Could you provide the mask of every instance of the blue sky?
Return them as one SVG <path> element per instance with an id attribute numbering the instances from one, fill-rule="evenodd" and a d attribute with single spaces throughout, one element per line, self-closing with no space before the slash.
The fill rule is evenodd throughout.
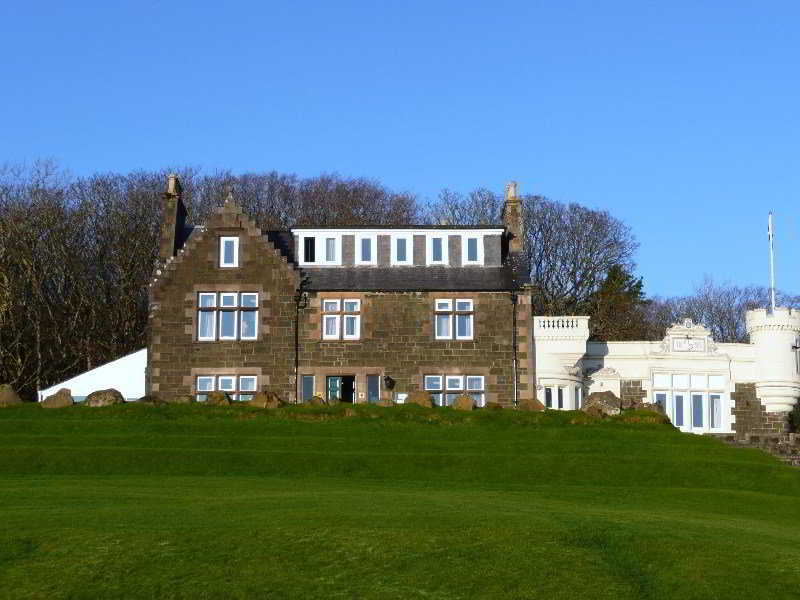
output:
<path id="1" fill-rule="evenodd" d="M 501 192 L 506 179 L 518 179 L 523 191 L 606 209 L 631 225 L 642 245 L 637 260 L 648 294 L 686 294 L 706 274 L 738 284 L 763 283 L 767 280 L 766 213 L 775 210 L 778 287 L 800 294 L 800 209 L 800 76 L 800 2 L 429 2 L 224 3 L 142 2 L 7 2 L 0 5 L 0 82 L 0 163 L 52 157 L 75 174 L 155 168 L 186 164 L 238 172 L 275 170 L 307 176 L 327 172 L 375 178 L 393 188 L 432 198 L 443 187 L 465 191 L 481 185 Z"/>

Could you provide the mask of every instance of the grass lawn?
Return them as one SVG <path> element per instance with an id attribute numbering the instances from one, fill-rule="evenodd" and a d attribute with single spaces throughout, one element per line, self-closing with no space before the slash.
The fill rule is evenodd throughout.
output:
<path id="1" fill-rule="evenodd" d="M 634 598 L 800 598 L 800 472 L 757 450 L 730 448 L 711 438 L 681 434 L 668 425 L 590 420 L 577 413 L 459 412 L 415 407 L 296 407 L 271 411 L 234 407 L 124 405 L 99 409 L 80 407 L 47 411 L 35 406 L 0 409 L 0 598 L 425 598 Z"/>

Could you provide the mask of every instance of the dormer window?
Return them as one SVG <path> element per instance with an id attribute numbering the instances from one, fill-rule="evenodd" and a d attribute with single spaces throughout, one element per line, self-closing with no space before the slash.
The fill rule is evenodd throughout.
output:
<path id="1" fill-rule="evenodd" d="M 304 237 L 303 240 L 303 259 L 305 263 L 314 263 L 316 259 L 315 256 L 315 243 L 316 241 L 314 237 Z"/>
<path id="2" fill-rule="evenodd" d="M 220 267 L 226 268 L 239 267 L 239 237 L 220 237 Z"/>
<path id="3" fill-rule="evenodd" d="M 426 257 L 428 265 L 444 265 L 448 264 L 448 239 L 447 235 L 441 234 L 429 234 L 427 237 Z"/>
<path id="4" fill-rule="evenodd" d="M 392 236 L 391 265 L 412 265 L 412 235 L 398 235 L 400 234 Z"/>
<path id="5" fill-rule="evenodd" d="M 330 237 L 332 238 L 325 238 L 325 258 L 326 262 L 336 262 L 336 238 Z"/>
<path id="6" fill-rule="evenodd" d="M 373 265 L 377 263 L 377 234 L 358 234 L 356 237 L 356 264 L 365 265 Z"/>
<path id="7" fill-rule="evenodd" d="M 462 236 L 462 265 L 479 265 L 483 263 L 481 237 L 469 235 Z"/>

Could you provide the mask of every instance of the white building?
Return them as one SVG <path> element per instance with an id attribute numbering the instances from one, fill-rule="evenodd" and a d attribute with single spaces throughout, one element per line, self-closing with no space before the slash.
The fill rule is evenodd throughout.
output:
<path id="1" fill-rule="evenodd" d="M 738 384 L 755 383 L 756 394 L 769 414 L 790 411 L 800 395 L 800 311 L 778 307 L 772 315 L 763 309 L 748 311 L 746 320 L 751 343 L 716 343 L 706 328 L 687 320 L 668 329 L 662 341 L 606 342 L 589 341 L 589 317 L 534 317 L 533 334 L 537 396 L 546 407 L 567 410 L 579 408 L 587 394 L 609 390 L 619 397 L 636 392 L 647 402 L 661 404 L 675 426 L 686 432 L 703 433 L 733 433 L 735 420 L 731 395 Z"/>
<path id="2" fill-rule="evenodd" d="M 142 349 L 93 369 L 39 392 L 39 402 L 63 388 L 69 389 L 75 401 L 83 401 L 91 392 L 112 388 L 118 390 L 126 400 L 135 400 L 145 395 L 145 372 L 147 364 L 147 349 Z"/>

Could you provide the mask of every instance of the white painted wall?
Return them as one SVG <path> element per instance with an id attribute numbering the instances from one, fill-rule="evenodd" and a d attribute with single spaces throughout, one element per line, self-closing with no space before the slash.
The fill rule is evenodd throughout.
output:
<path id="1" fill-rule="evenodd" d="M 39 393 L 39 402 L 61 389 L 65 388 L 69 389 L 73 398 L 82 400 L 92 392 L 112 388 L 118 390 L 126 400 L 135 400 L 145 395 L 145 371 L 147 364 L 147 350 L 143 349 L 59 383 Z"/>
<path id="2" fill-rule="evenodd" d="M 538 399 L 546 404 L 549 388 L 552 408 L 559 408 L 555 402 L 560 387 L 563 398 L 561 409 L 576 409 L 581 394 L 610 390 L 619 398 L 622 380 L 640 380 L 648 402 L 664 400 L 668 416 L 684 431 L 730 433 L 733 425 L 731 394 L 737 383 L 755 383 L 758 395 L 768 411 L 789 410 L 800 396 L 800 312 L 778 308 L 773 315 L 762 310 L 748 311 L 747 320 L 752 343 L 746 344 L 715 343 L 707 329 L 688 320 L 670 327 L 662 341 L 589 342 L 589 317 L 534 317 L 534 342 Z M 715 403 L 721 403 L 721 410 L 714 410 Z"/>

